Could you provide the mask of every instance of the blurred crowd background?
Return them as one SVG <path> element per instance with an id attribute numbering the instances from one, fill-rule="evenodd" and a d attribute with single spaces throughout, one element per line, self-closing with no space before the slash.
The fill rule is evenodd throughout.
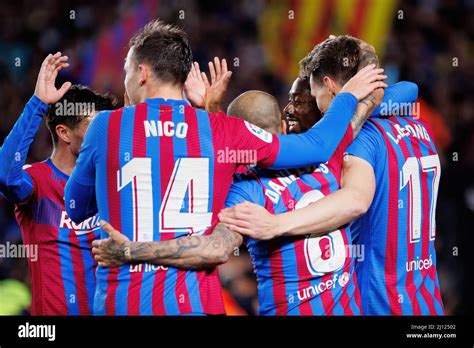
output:
<path id="1" fill-rule="evenodd" d="M 474 1 L 470 0 L 288 0 L 196 1 L 192 0 L 130 1 L 113 2 L 107 1 L 22 0 L 3 3 L 0 9 L 0 144 L 9 132 L 34 90 L 35 81 L 41 62 L 48 53 L 60 50 L 70 56 L 71 67 L 61 75 L 59 79 L 89 85 L 102 92 L 108 91 L 119 97 L 123 95 L 123 58 L 130 35 L 150 19 L 157 17 L 184 27 L 189 34 L 196 61 L 206 70 L 208 60 L 215 56 L 228 58 L 233 74 L 226 102 L 248 89 L 264 90 L 276 96 L 282 108 L 286 105 L 288 90 L 298 71 L 298 62 L 313 45 L 331 34 L 351 34 L 362 38 L 375 46 L 391 81 L 408 80 L 419 83 L 421 115 L 432 123 L 443 166 L 437 210 L 437 250 L 439 278 L 447 314 L 466 314 L 472 303 L 468 296 L 469 254 L 468 233 L 473 230 L 474 198 L 474 109 L 472 94 L 474 87 Z M 258 306 L 256 283 L 249 257 L 243 247 L 239 254 L 221 268 L 220 272 L 230 310 L 234 314 L 256 314 Z M 26 314 L 29 303 L 28 273 L 25 259 L 0 259 L 0 314 Z M 0 198 L 0 244 L 21 240 L 12 205 Z M 28 162 L 45 160 L 51 152 L 51 139 L 46 127 L 42 127 L 31 148 Z"/>

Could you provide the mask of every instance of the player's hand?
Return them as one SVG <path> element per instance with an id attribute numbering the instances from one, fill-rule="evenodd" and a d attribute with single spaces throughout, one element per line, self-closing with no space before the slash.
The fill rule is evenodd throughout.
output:
<path id="1" fill-rule="evenodd" d="M 220 110 L 222 102 L 226 94 L 229 82 L 232 75 L 232 72 L 228 70 L 226 59 L 219 60 L 219 58 L 215 57 L 213 62 L 209 62 L 209 68 L 211 79 L 210 85 L 207 76 L 203 73 L 204 81 L 207 87 L 205 105 L 205 109 L 212 112 L 216 112 Z"/>
<path id="2" fill-rule="evenodd" d="M 38 77 L 34 94 L 45 103 L 50 104 L 56 103 L 67 91 L 71 86 L 71 82 L 65 82 L 59 90 L 55 86 L 56 77 L 63 68 L 66 68 L 70 65 L 67 63 L 68 57 L 61 54 L 61 52 L 57 52 L 55 55 L 49 54 L 43 62 Z"/>
<path id="3" fill-rule="evenodd" d="M 184 86 L 184 90 L 186 95 L 188 99 L 194 107 L 201 108 L 205 108 L 206 91 L 208 86 L 205 85 L 204 76 L 207 80 L 205 73 L 201 73 L 199 65 L 197 62 L 194 62 L 186 80 Z"/>
<path id="4" fill-rule="evenodd" d="M 353 94 L 358 100 L 359 102 L 373 92 L 376 88 L 386 88 L 387 84 L 383 81 L 388 77 L 383 74 L 384 69 L 376 68 L 375 64 L 370 64 L 363 68 L 346 83 L 343 87 L 340 92 L 343 93 L 345 92 Z"/>
<path id="5" fill-rule="evenodd" d="M 261 240 L 268 240 L 279 236 L 280 235 L 277 215 L 274 215 L 268 212 L 265 208 L 249 202 L 244 202 L 229 208 L 223 209 L 218 215 L 220 222 L 227 224 L 231 230 L 254 239 Z"/>
<path id="6" fill-rule="evenodd" d="M 100 240 L 96 240 L 92 242 L 93 247 L 92 251 L 94 255 L 94 259 L 97 261 L 99 266 L 104 267 L 117 267 L 130 262 L 131 261 L 130 248 L 131 241 L 124 235 L 115 229 L 107 222 L 101 220 L 100 224 L 102 229 L 109 234 L 109 238 Z"/>

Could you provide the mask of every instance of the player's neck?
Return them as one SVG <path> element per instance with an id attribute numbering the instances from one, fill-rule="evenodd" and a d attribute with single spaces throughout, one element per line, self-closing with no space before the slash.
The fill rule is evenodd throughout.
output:
<path id="1" fill-rule="evenodd" d="M 50 158 L 55 167 L 65 174 L 70 176 L 76 164 L 77 157 L 72 154 L 68 148 L 64 148 L 59 145 L 54 147 L 53 152 Z"/>
<path id="2" fill-rule="evenodd" d="M 161 84 L 158 86 L 150 86 L 147 90 L 145 94 L 144 99 L 148 99 L 159 98 L 175 100 L 183 100 L 182 88 L 180 86 L 165 84 L 165 85 Z"/>

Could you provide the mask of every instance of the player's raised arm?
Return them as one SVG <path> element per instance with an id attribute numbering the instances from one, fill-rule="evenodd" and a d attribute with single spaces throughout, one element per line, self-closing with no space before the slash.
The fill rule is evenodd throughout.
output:
<path id="1" fill-rule="evenodd" d="M 97 148 L 102 141 L 102 137 L 105 131 L 105 127 L 103 126 L 110 116 L 111 111 L 101 111 L 93 120 L 86 131 L 79 155 L 74 169 L 66 184 L 64 192 L 64 196 L 66 211 L 71 220 L 77 223 L 81 222 L 97 213 L 97 207 L 95 191 L 95 177 L 96 173 L 95 169 L 98 159 L 98 153 Z"/>
<path id="2" fill-rule="evenodd" d="M 101 240 L 97 240 L 93 242 L 93 253 L 100 266 L 107 267 L 117 267 L 129 263 L 147 263 L 183 269 L 204 269 L 213 267 L 226 262 L 230 256 L 232 252 L 242 244 L 243 239 L 241 235 L 230 230 L 223 224 L 218 224 L 211 235 L 201 236 L 191 236 L 183 237 L 166 241 L 154 242 L 132 242 L 120 232 L 114 229 L 109 223 L 103 222 L 102 229 L 109 234 L 109 238 Z"/>
<path id="3" fill-rule="evenodd" d="M 31 177 L 22 169 L 25 163 L 30 146 L 40 126 L 43 116 L 47 113 L 48 105 L 57 102 L 72 85 L 68 82 L 64 83 L 60 89 L 55 88 L 55 82 L 58 72 L 69 65 L 67 56 L 63 56 L 58 51 L 55 55 L 49 54 L 45 59 L 42 64 L 38 77 L 34 95 L 25 106 L 24 110 L 14 126 L 12 130 L 6 138 L 0 150 L 0 193 L 7 199 L 14 203 L 23 203 L 28 199 L 33 191 L 33 185 Z"/>

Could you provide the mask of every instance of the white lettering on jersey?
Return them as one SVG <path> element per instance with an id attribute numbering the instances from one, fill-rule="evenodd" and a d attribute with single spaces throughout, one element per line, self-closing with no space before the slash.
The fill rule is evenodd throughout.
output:
<path id="1" fill-rule="evenodd" d="M 85 220 L 79 224 L 74 223 L 68 216 L 66 211 L 62 211 L 61 218 L 59 226 L 61 228 L 67 228 L 73 230 L 78 235 L 86 234 L 91 232 L 100 228 L 100 224 L 99 223 L 100 219 L 98 215 L 96 215 Z"/>
<path id="2" fill-rule="evenodd" d="M 146 137 L 158 137 L 165 136 L 170 137 L 175 136 L 178 138 L 186 138 L 188 129 L 188 124 L 184 122 L 180 122 L 176 124 L 171 121 L 164 121 L 166 122 L 150 120 L 145 120 L 144 125 L 145 133 Z"/>
<path id="3" fill-rule="evenodd" d="M 413 128 L 410 124 L 403 127 L 397 124 L 393 127 L 395 127 L 396 131 L 396 135 L 389 131 L 386 131 L 387 136 L 397 145 L 398 145 L 401 139 L 405 137 L 413 137 L 418 139 L 422 139 L 430 142 L 430 138 L 428 132 L 424 126 L 419 124 L 414 124 Z"/>

